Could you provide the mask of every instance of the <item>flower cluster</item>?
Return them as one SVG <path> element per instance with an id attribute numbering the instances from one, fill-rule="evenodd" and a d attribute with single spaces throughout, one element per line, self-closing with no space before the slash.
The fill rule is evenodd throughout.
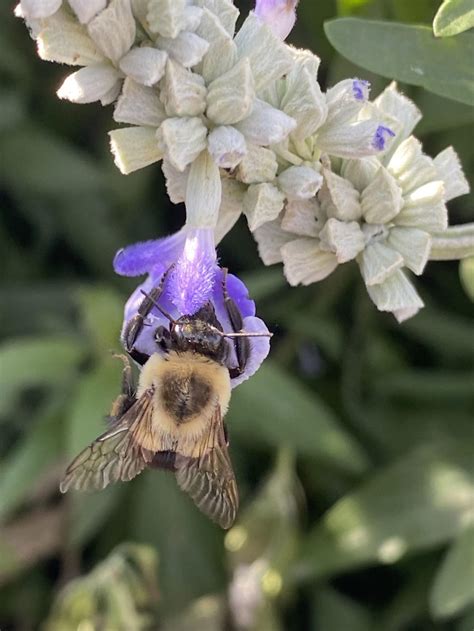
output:
<path id="1" fill-rule="evenodd" d="M 415 106 L 391 85 L 376 101 L 369 101 L 369 83 L 356 78 L 344 80 L 324 92 L 317 81 L 320 58 L 308 51 L 295 49 L 284 42 L 294 23 L 297 0 L 260 0 L 236 33 L 238 11 L 231 0 L 42 0 L 21 0 L 17 13 L 25 18 L 37 43 L 41 58 L 82 67 L 65 79 L 57 94 L 76 103 L 115 103 L 113 119 L 124 126 L 110 132 L 111 146 L 117 166 L 125 175 L 161 160 L 169 196 L 174 203 L 186 202 L 186 230 L 210 230 L 218 243 L 244 213 L 265 264 L 283 261 L 285 274 L 291 284 L 315 282 L 330 274 L 338 265 L 356 258 L 370 295 L 379 309 L 393 312 L 400 321 L 414 314 L 423 304 L 402 268 L 421 274 L 430 255 L 431 235 L 447 229 L 446 201 L 469 190 L 453 149 L 441 153 L 434 161 L 423 154 L 419 142 L 410 134 L 420 116 Z"/>
<path id="2" fill-rule="evenodd" d="M 410 133 L 422 116 L 414 104 L 396 90 L 396 84 L 391 84 L 375 101 L 374 106 L 389 120 L 390 127 L 384 128 L 382 133 L 397 133 L 390 148 L 373 157 L 326 160 L 322 170 L 324 182 L 316 195 L 307 200 L 300 198 L 288 202 L 279 217 L 257 229 L 254 233 L 262 259 L 268 265 L 282 261 L 288 282 L 293 285 L 313 283 L 327 277 L 340 264 L 356 259 L 370 296 L 379 310 L 392 312 L 400 322 L 412 316 L 424 305 L 404 270 L 409 270 L 417 275 L 421 275 L 431 254 L 433 236 L 448 230 L 448 216 L 446 201 L 469 192 L 469 187 L 461 169 L 457 155 L 451 147 L 441 152 L 434 160 L 424 154 L 420 142 Z"/>

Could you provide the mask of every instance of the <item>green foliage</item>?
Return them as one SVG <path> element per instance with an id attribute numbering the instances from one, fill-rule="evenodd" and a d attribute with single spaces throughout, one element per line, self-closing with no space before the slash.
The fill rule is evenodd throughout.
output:
<path id="1" fill-rule="evenodd" d="M 328 38 L 337 51 L 359 66 L 386 77 L 417 86 L 421 86 L 434 93 L 470 105 L 474 103 L 474 68 L 472 62 L 474 55 L 474 39 L 470 33 L 464 33 L 453 39 L 434 39 L 431 27 L 349 18 L 342 18 L 325 23 L 325 31 Z"/>
<path id="2" fill-rule="evenodd" d="M 456 35 L 474 27 L 474 9 L 471 0 L 444 0 L 435 17 L 433 23 L 434 34 L 438 37 L 446 37 Z"/>
<path id="3" fill-rule="evenodd" d="M 233 393 L 228 418 L 231 453 L 239 482 L 241 509 L 235 526 L 225 534 L 203 517 L 166 472 L 149 471 L 129 483 L 92 494 L 59 494 L 58 484 L 68 460 L 105 430 L 104 419 L 120 389 L 122 365 L 110 352 L 118 350 L 123 304 L 137 282 L 113 276 L 112 258 L 124 244 L 168 233 L 182 225 L 183 209 L 167 206 L 161 174 L 155 166 L 126 177 L 118 176 L 106 146 L 111 112 L 95 105 L 75 106 L 55 100 L 54 92 L 66 71 L 38 61 L 25 28 L 11 17 L 11 3 L 0 4 L 0 146 L 0 244 L 3 270 L 0 300 L 0 627 L 8 631 L 156 631 L 221 631 L 227 628 L 230 591 L 245 610 L 255 612 L 248 631 L 471 631 L 474 627 L 472 532 L 474 415 L 472 325 L 473 261 L 432 263 L 418 285 L 427 308 L 402 326 L 376 311 L 362 292 L 350 266 L 315 286 L 290 289 L 279 267 L 263 268 L 245 226 L 238 224 L 220 246 L 220 261 L 246 280 L 260 314 L 274 332 L 271 356 L 259 372 Z M 459 151 L 471 185 L 474 176 L 472 32 L 458 33 L 471 25 L 470 2 L 422 0 L 300 0 L 298 22 L 290 42 L 314 49 L 322 58 L 320 80 L 366 75 L 363 69 L 410 84 L 403 88 L 426 114 L 418 129 L 427 150 L 433 154 L 451 143 Z M 472 196 L 450 205 L 452 224 L 472 220 Z M 386 81 L 372 75 L 374 95 Z M 439 7 L 434 29 L 443 38 L 434 38 L 430 24 Z M 324 37 L 323 21 L 329 37 L 339 56 Z"/>
<path id="4" fill-rule="evenodd" d="M 474 463 L 471 446 L 462 441 L 458 444 L 438 446 L 429 448 L 423 446 L 398 462 L 375 474 L 359 489 L 343 498 L 328 511 L 321 522 L 314 528 L 303 548 L 304 570 L 314 576 L 327 576 L 364 564 L 375 562 L 391 564 L 421 548 L 436 545 L 457 535 L 471 517 L 474 500 Z"/>
<path id="5" fill-rule="evenodd" d="M 474 601 L 474 526 L 465 530 L 451 546 L 436 577 L 431 594 L 431 607 L 435 617 L 449 617 L 461 611 Z"/>

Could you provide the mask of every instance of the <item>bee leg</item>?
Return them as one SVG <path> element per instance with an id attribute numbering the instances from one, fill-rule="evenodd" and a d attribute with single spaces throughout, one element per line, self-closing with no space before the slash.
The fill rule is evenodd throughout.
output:
<path id="1" fill-rule="evenodd" d="M 223 289 L 224 303 L 231 325 L 233 332 L 237 333 L 242 331 L 243 327 L 243 321 L 242 316 L 235 302 L 230 296 L 227 289 L 227 278 L 228 270 L 223 268 Z M 238 365 L 238 366 L 229 370 L 231 378 L 237 377 L 244 372 L 250 353 L 250 345 L 249 340 L 245 337 L 238 337 L 233 339 Z"/>
<path id="2" fill-rule="evenodd" d="M 132 370 L 129 359 L 126 355 L 113 353 L 113 356 L 122 361 L 124 365 L 122 373 L 122 385 L 121 394 L 117 397 L 113 403 L 109 414 L 107 418 L 108 422 L 112 425 L 121 419 L 122 417 L 136 401 L 136 391 L 133 382 Z"/>
<path id="3" fill-rule="evenodd" d="M 125 349 L 136 362 L 142 365 L 148 360 L 149 356 L 136 350 L 134 346 L 139 335 L 145 325 L 145 320 L 152 310 L 156 303 L 160 298 L 163 292 L 166 279 L 170 270 L 168 269 L 163 275 L 158 286 L 153 288 L 144 298 L 141 303 L 135 316 L 129 320 L 123 331 L 121 338 L 122 343 Z"/>

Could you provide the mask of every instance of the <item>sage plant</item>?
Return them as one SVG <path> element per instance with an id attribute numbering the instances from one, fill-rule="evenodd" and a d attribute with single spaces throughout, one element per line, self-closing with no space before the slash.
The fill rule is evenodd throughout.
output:
<path id="1" fill-rule="evenodd" d="M 142 290 L 152 287 L 169 264 L 175 264 L 163 297 L 175 314 L 192 313 L 210 299 L 216 303 L 220 272 L 214 248 L 244 213 L 265 265 L 283 262 L 284 274 L 291 285 L 314 283 L 330 275 L 340 265 L 356 260 L 369 295 L 379 310 L 392 312 L 400 322 L 414 315 L 424 305 L 411 280 L 411 274 L 421 275 L 430 258 L 456 258 L 471 252 L 474 240 L 472 223 L 449 230 L 446 203 L 469 190 L 455 151 L 448 147 L 432 160 L 412 133 L 422 113 L 392 84 L 372 102 L 368 81 L 350 77 L 324 91 L 318 82 L 319 57 L 307 50 L 300 50 L 284 42 L 295 22 L 297 0 L 259 0 L 236 33 L 239 11 L 230 0 L 21 0 L 15 12 L 27 22 L 42 59 L 78 67 L 61 85 L 57 96 L 78 103 L 115 103 L 113 117 L 120 126 L 110 131 L 110 145 L 117 166 L 124 175 L 160 161 L 171 201 L 186 205 L 186 225 L 176 235 L 127 247 L 116 255 L 115 270 L 122 275 L 149 275 L 126 304 L 125 322 L 136 314 Z M 243 283 L 231 276 L 231 293 L 243 311 L 245 328 L 254 331 L 267 330 L 263 322 L 257 319 Z M 254 373 L 268 352 L 268 339 L 255 337 L 253 360 L 242 380 Z M 139 342 L 145 350 L 150 341 L 145 330 Z"/>

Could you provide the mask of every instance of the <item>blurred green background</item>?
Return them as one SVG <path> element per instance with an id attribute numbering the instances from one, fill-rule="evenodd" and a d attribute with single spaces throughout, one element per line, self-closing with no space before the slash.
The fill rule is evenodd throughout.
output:
<path id="1" fill-rule="evenodd" d="M 102 431 L 103 417 L 119 389 L 121 366 L 109 353 L 117 348 L 123 304 L 136 282 L 115 277 L 110 263 L 117 249 L 129 243 L 166 234 L 182 225 L 185 211 L 167 201 L 160 167 L 153 166 L 125 178 L 118 173 L 108 150 L 107 131 L 113 127 L 112 109 L 61 102 L 54 95 L 68 69 L 40 61 L 24 24 L 12 17 L 12 2 L 0 6 L 0 242 L 3 272 L 0 293 L 0 625 L 1 631 L 216 631 L 247 628 L 256 631 L 474 631 L 474 365 L 472 305 L 460 282 L 458 262 L 431 263 L 417 284 L 427 308 L 400 327 L 390 315 L 378 313 L 368 299 L 355 265 L 345 265 L 327 280 L 307 288 L 290 289 L 279 266 L 264 269 L 243 219 L 220 245 L 221 262 L 245 279 L 264 319 L 275 334 L 271 357 L 257 375 L 234 392 L 229 415 L 231 450 L 243 501 L 237 525 L 226 535 L 206 520 L 177 488 L 171 475 L 149 471 L 133 481 L 93 495 L 59 494 L 58 481 L 68 460 Z M 298 23 L 289 41 L 310 48 L 322 58 L 320 81 L 326 87 L 347 76 L 370 78 L 374 97 L 389 80 L 356 66 L 336 52 L 324 34 L 323 21 L 344 15 L 430 25 L 440 2 L 435 0 L 301 0 Z M 426 114 L 416 132 L 431 156 L 451 143 L 460 155 L 471 186 L 474 181 L 474 107 L 404 83 L 400 86 Z M 451 224 L 473 221 L 472 195 L 450 203 Z M 403 64 L 409 42 L 401 38 L 391 57 Z M 375 62 L 381 35 L 367 40 L 368 56 Z M 446 58 L 446 73 L 463 72 Z M 472 31 L 455 38 L 471 45 Z M 235 2 L 245 14 L 251 3 Z"/>

